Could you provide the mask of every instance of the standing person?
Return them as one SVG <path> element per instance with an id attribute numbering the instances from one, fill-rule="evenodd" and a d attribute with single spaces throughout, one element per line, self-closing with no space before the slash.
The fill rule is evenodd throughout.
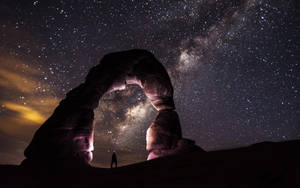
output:
<path id="1" fill-rule="evenodd" d="M 117 152 L 113 151 L 111 163 L 111 168 L 113 168 L 113 164 L 115 164 L 115 168 L 117 168 L 117 158 L 116 153 Z"/>

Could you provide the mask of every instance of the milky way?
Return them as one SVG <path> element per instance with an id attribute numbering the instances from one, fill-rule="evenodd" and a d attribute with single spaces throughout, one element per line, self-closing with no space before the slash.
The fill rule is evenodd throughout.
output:
<path id="1" fill-rule="evenodd" d="M 0 163 L 19 164 L 24 157 L 22 153 L 35 131 L 51 114 L 66 92 L 80 84 L 91 67 L 97 64 L 103 55 L 110 52 L 139 48 L 146 49 L 154 53 L 168 71 L 175 89 L 175 104 L 181 120 L 184 137 L 194 139 L 198 145 L 207 150 L 214 150 L 238 147 L 264 141 L 282 141 L 300 138 L 300 27 L 299 2 L 290 0 L 286 1 L 238 0 L 234 1 L 202 0 L 194 0 L 102 1 L 98 0 L 46 1 L 27 1 L 5 0 L 0 2 L 0 141 Z M 126 90 L 117 92 L 104 96 L 95 112 L 95 138 L 94 165 L 107 167 L 113 150 L 117 150 L 118 158 L 122 165 L 143 161 L 146 157 L 145 144 L 146 130 L 157 114 L 139 87 L 131 86 Z"/>

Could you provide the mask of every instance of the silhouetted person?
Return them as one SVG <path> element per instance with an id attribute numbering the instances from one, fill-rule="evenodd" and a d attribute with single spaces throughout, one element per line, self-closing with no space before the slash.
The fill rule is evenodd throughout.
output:
<path id="1" fill-rule="evenodd" d="M 115 168 L 117 168 L 117 159 L 115 151 L 114 153 L 113 151 L 111 163 L 111 168 L 113 168 L 113 164 L 115 164 Z"/>

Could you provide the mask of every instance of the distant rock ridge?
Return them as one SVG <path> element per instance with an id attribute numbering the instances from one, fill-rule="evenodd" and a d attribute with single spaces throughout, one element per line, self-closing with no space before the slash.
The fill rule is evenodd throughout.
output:
<path id="1" fill-rule="evenodd" d="M 52 163 L 54 161 L 67 161 L 71 163 L 84 164 L 89 164 L 93 158 L 93 142 L 94 130 L 93 126 L 94 114 L 94 110 L 98 105 L 101 98 L 104 94 L 118 90 L 125 89 L 127 84 L 137 84 L 143 89 L 145 94 L 150 100 L 152 104 L 159 112 L 156 118 L 148 129 L 146 138 L 147 142 L 146 149 L 149 151 L 148 160 L 165 156 L 191 151 L 204 151 L 190 140 L 182 138 L 181 128 L 178 115 L 175 109 L 173 98 L 173 88 L 167 72 L 161 63 L 155 58 L 153 54 L 145 50 L 136 49 L 127 51 L 112 53 L 104 56 L 98 65 L 92 68 L 89 72 L 84 82 L 66 94 L 66 98 L 62 100 L 51 116 L 36 132 L 31 142 L 24 152 L 26 158 L 23 164 L 29 164 L 36 161 Z"/>

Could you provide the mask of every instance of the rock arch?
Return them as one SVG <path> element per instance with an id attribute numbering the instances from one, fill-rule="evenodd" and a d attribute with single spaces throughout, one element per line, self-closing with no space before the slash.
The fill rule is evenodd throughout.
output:
<path id="1" fill-rule="evenodd" d="M 167 72 L 160 62 L 155 58 L 153 54 L 145 50 L 140 50 L 136 49 L 127 51 L 112 53 L 104 56 L 98 65 L 92 68 L 89 72 L 84 82 L 66 94 L 66 98 L 62 100 L 51 116 L 36 132 L 31 142 L 24 152 L 26 158 L 24 162 L 31 162 L 40 161 L 44 162 L 63 161 L 72 161 L 78 163 L 88 164 L 92 161 L 93 141 L 93 130 L 94 110 L 98 105 L 99 101 L 104 94 L 110 92 L 117 90 L 125 89 L 127 84 L 137 84 L 142 88 L 154 107 L 159 111 L 158 115 L 147 131 L 147 144 L 146 148 L 149 152 L 148 159 L 153 159 L 159 157 L 192 150 L 200 150 L 200 148 L 194 145 L 193 141 L 182 138 L 181 128 L 178 115 L 176 114 L 173 98 L 173 88 Z"/>

